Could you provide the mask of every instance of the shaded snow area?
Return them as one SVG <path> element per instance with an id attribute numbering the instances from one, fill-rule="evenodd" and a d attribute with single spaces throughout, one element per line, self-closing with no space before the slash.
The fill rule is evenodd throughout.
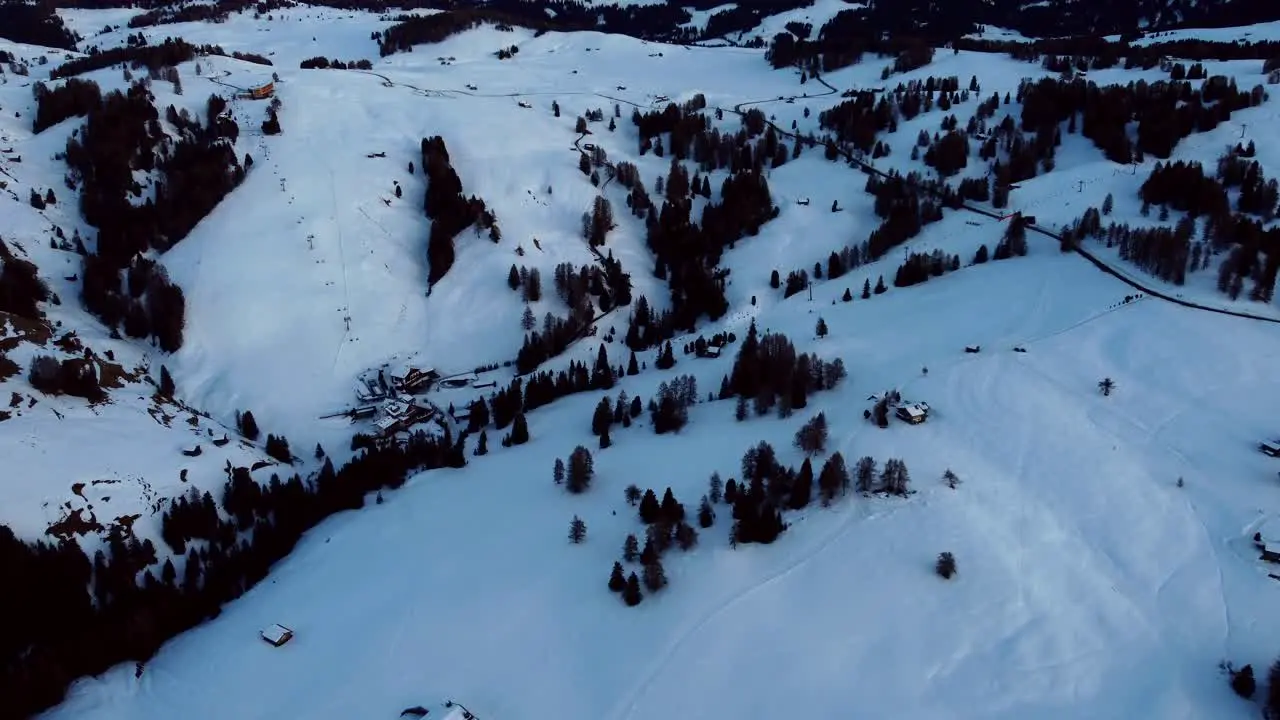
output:
<path id="1" fill-rule="evenodd" d="M 132 663 L 78 682 L 47 720 L 394 718 L 403 708 L 430 707 L 429 719 L 462 717 L 443 701 L 458 698 L 482 720 L 657 720 L 668 718 L 1245 719 L 1259 709 L 1233 695 L 1217 666 L 1224 659 L 1265 669 L 1280 650 L 1279 591 L 1251 538 L 1280 521 L 1280 461 L 1257 452 L 1258 442 L 1278 439 L 1280 328 L 1151 299 L 1035 233 L 1027 256 L 970 266 L 978 247 L 994 249 L 1008 225 L 991 217 L 952 211 L 882 259 L 786 299 L 769 281 L 860 243 L 879 225 L 863 174 L 813 148 L 767 173 L 777 217 L 724 252 L 729 312 L 697 331 L 738 335 L 717 360 L 680 352 L 695 336 L 674 338 L 676 367 L 657 371 L 655 350 L 636 353 L 645 369 L 612 389 L 646 401 L 677 375 L 695 375 L 700 398 L 679 434 L 656 436 L 645 414 L 601 451 L 589 428 L 601 391 L 568 396 L 528 414 L 531 443 L 503 449 L 493 428 L 485 457 L 468 437 L 467 467 L 421 473 L 362 509 L 337 514 L 310 531 L 268 577 L 212 620 L 166 643 L 138 677 Z M 324 416 L 356 406 L 356 381 L 372 368 L 415 366 L 461 376 L 507 385 L 522 337 L 523 298 L 506 284 L 512 265 L 540 270 L 544 294 L 529 307 L 536 319 L 569 312 L 551 283 L 558 264 L 594 265 L 581 220 L 602 192 L 616 215 L 605 245 L 656 310 L 670 307 L 670 294 L 618 181 L 593 185 L 579 169 L 578 140 L 634 165 L 653 196 L 672 159 L 642 154 L 632 114 L 705 95 L 709 122 L 726 134 L 742 128 L 734 109 L 759 108 L 781 128 L 822 135 L 817 118 L 847 91 L 953 75 L 982 87 L 968 102 L 901 121 L 876 169 L 923 170 L 911 147 L 953 113 L 963 128 L 980 101 L 1049 72 L 1002 55 L 939 50 L 932 64 L 882 81 L 883 57 L 822 76 L 835 92 L 791 69 L 771 70 L 760 49 L 665 46 L 616 35 L 480 28 L 381 59 L 371 34 L 389 25 L 375 15 L 306 7 L 142 30 L 153 43 L 169 36 L 272 57 L 273 67 L 213 56 L 180 65 L 184 93 L 157 79 L 152 87 L 162 120 L 169 103 L 202 118 L 207 97 L 276 80 L 281 135 L 262 133 L 269 102 L 233 99 L 237 156 L 254 160 L 243 182 L 159 261 L 186 296 L 184 346 L 175 354 L 112 334 L 79 307 L 80 256 L 57 243 L 57 231 L 94 243 L 56 156 L 83 121 L 72 118 L 33 136 L 33 85 L 61 61 L 37 48 L 0 44 L 30 62 L 30 76 L 0 75 L 1 238 L 35 264 L 60 303 L 46 302 L 47 324 L 30 326 L 0 316 L 0 348 L 21 371 L 0 381 L 0 521 L 31 540 L 63 521 L 129 523 L 154 538 L 164 500 L 190 491 L 219 493 L 228 467 L 268 462 L 261 446 L 236 435 L 236 412 L 251 408 L 263 433 L 286 434 L 299 463 L 255 469 L 255 480 L 318 469 L 310 449 L 320 442 L 337 462 L 350 457 L 350 435 L 373 427 Z M 786 466 L 801 466 L 794 433 L 820 410 L 831 425 L 826 455 L 904 460 L 916 492 L 904 498 L 854 494 L 785 515 L 790 526 L 773 544 L 730 546 L 731 509 L 722 503 L 694 549 L 663 558 L 671 585 L 629 609 L 605 586 L 627 534 L 645 531 L 623 488 L 671 489 L 693 514 L 713 472 L 740 478 L 743 451 L 766 439 Z M 734 401 L 711 401 L 752 323 L 848 370 L 848 379 L 791 417 L 736 418 Z M 1055 230 L 1114 196 L 1114 220 L 1152 226 L 1136 193 L 1156 162 L 1118 167 L 1080 135 L 1064 133 L 1055 171 L 1018 184 L 1008 206 Z M 469 227 L 456 238 L 456 263 L 429 291 L 421 141 L 442 136 L 465 195 L 483 199 L 501 230 L 499 241 Z M 43 395 L 28 384 L 25 368 L 37 353 L 79 358 L 88 347 L 117 380 L 106 403 Z M 1274 97 L 1176 145 L 1173 157 L 1213 164 L 1226 145 L 1258 139 L 1257 159 L 1274 178 L 1280 159 L 1264 140 L 1277 119 Z M 1215 289 L 1216 263 L 1177 288 L 1159 283 L 1095 243 L 1100 258 L 1142 282 L 1208 305 L 1280 317 L 1273 304 L 1229 300 Z M 891 283 L 904 252 L 957 254 L 961 269 L 863 300 L 862 284 Z M 130 34 L 122 11 L 60 10 L 89 46 L 111 47 Z M 879 428 L 863 418 L 872 395 L 892 389 L 929 408 L 927 422 Z M 572 496 L 552 482 L 553 464 L 581 444 L 593 452 L 596 478 L 588 493 Z M 546 368 L 594 359 L 610 329 L 624 336 L 632 307 L 621 307 Z M 754 33 L 769 37 L 792 20 L 820 25 L 846 4 L 824 1 L 770 18 Z M 1259 61 L 1204 63 L 1247 89 L 1265 81 Z M 374 62 L 372 71 L 299 70 L 299 61 L 314 56 Z M 1167 71 L 1091 72 L 1097 84 L 1168 78 Z M 430 398 L 463 409 L 482 392 L 462 382 Z M 106 90 L 126 86 L 119 67 L 86 73 Z M 933 564 L 940 552 L 954 552 L 959 574 L 942 581 Z M 626 365 L 630 351 L 619 341 L 603 345 L 612 366 Z M 173 375 L 176 398 L 155 397 L 162 365 Z M 975 144 L 958 178 L 986 175 Z M 260 634 L 277 623 L 293 634 L 276 648 Z M 599 108 L 603 115 L 580 140 L 574 121 Z M 28 196 L 52 188 L 60 201 L 37 211 Z M 588 526 L 584 544 L 565 538 L 575 515 Z M 992 125 L 1020 107 L 1000 105 Z M 726 171 L 709 178 L 717 199 Z"/>

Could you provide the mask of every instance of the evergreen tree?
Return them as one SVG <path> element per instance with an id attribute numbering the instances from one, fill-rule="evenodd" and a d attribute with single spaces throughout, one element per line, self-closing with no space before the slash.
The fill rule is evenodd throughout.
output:
<path id="1" fill-rule="evenodd" d="M 848 303 L 846 302 L 851 302 L 853 298 L 850 289 L 846 288 L 844 293 L 842 297 L 842 301 Z"/>
<path id="2" fill-rule="evenodd" d="M 613 414 L 611 404 L 607 397 L 602 397 L 594 410 L 591 426 L 592 433 L 597 436 L 607 432 L 610 425 L 613 419 Z"/>
<path id="3" fill-rule="evenodd" d="M 941 552 L 936 561 L 935 569 L 936 573 L 945 579 L 950 579 L 957 571 L 955 558 L 951 552 Z"/>
<path id="4" fill-rule="evenodd" d="M 877 283 L 874 289 L 874 294 L 883 294 L 887 289 L 885 285 L 883 276 L 879 276 Z"/>
<path id="5" fill-rule="evenodd" d="M 1251 699 L 1256 691 L 1256 682 L 1253 669 L 1251 665 L 1247 664 L 1239 670 L 1231 673 L 1231 688 L 1241 697 L 1247 699 Z"/>
<path id="6" fill-rule="evenodd" d="M 630 563 L 635 562 L 639 557 L 639 546 L 637 538 L 634 534 L 628 534 L 624 543 L 623 554 L 624 561 Z"/>
<path id="7" fill-rule="evenodd" d="M 739 396 L 736 402 L 735 415 L 735 419 L 740 422 L 745 421 L 749 416 L 747 396 Z"/>
<path id="8" fill-rule="evenodd" d="M 611 446 L 612 442 L 608 428 L 606 428 L 600 436 L 599 441 L 599 449 L 606 449 Z"/>
<path id="9" fill-rule="evenodd" d="M 644 585 L 651 592 L 656 592 L 664 588 L 668 583 L 663 566 L 660 559 L 655 558 L 653 562 L 645 564 L 642 568 Z"/>
<path id="10" fill-rule="evenodd" d="M 487 433 L 485 430 L 481 430 L 478 439 L 477 446 L 475 452 L 475 456 L 482 456 L 486 455 L 488 451 L 487 446 Z"/>
<path id="11" fill-rule="evenodd" d="M 678 523 L 684 519 L 685 513 L 683 505 L 676 500 L 671 488 L 667 487 L 660 505 L 660 519 L 664 522 L 670 524 Z"/>
<path id="12" fill-rule="evenodd" d="M 325 452 L 322 447 L 319 443 L 317 443 L 314 454 L 316 461 L 325 457 Z"/>
<path id="13" fill-rule="evenodd" d="M 625 489 L 624 494 L 628 505 L 635 506 L 640 499 L 642 494 L 639 488 L 635 484 L 630 484 Z"/>
<path id="14" fill-rule="evenodd" d="M 529 442 L 530 436 L 527 421 L 523 412 L 518 412 L 515 416 L 512 424 L 509 445 L 519 445 Z"/>
<path id="15" fill-rule="evenodd" d="M 810 460 L 807 456 L 803 461 L 800 471 L 792 485 L 789 500 L 789 506 L 793 509 L 802 509 L 808 505 L 811 499 L 814 473 Z"/>
<path id="16" fill-rule="evenodd" d="M 816 335 L 820 338 L 825 337 L 828 333 L 828 328 L 823 318 L 819 317 L 816 327 Z"/>
<path id="17" fill-rule="evenodd" d="M 553 477 L 555 484 L 559 485 L 563 483 L 565 475 L 565 465 L 562 459 L 556 458 L 554 463 L 553 472 Z"/>
<path id="18" fill-rule="evenodd" d="M 614 592 L 622 592 L 626 586 L 626 580 L 624 574 L 623 568 L 620 562 L 615 561 L 611 573 L 608 583 L 609 589 Z"/>
<path id="19" fill-rule="evenodd" d="M 239 429 L 242 436 L 251 441 L 256 441 L 260 434 L 259 428 L 251 411 L 245 411 L 239 415 L 237 420 Z"/>
<path id="20" fill-rule="evenodd" d="M 824 452 L 828 438 L 828 427 L 825 413 L 819 412 L 797 431 L 794 440 L 795 446 L 809 456 Z"/>
<path id="21" fill-rule="evenodd" d="M 682 521 L 676 525 L 675 532 L 675 541 L 682 551 L 688 551 L 697 545 L 698 536 L 697 532 L 692 526 Z"/>
<path id="22" fill-rule="evenodd" d="M 651 524 L 657 521 L 661 515 L 661 506 L 655 494 L 652 489 L 646 489 L 640 502 L 638 510 L 641 521 L 647 524 Z"/>
<path id="23" fill-rule="evenodd" d="M 159 392 L 162 397 L 169 398 L 173 397 L 176 389 L 175 384 L 166 366 L 162 365 L 161 370 L 161 374 L 159 386 Z"/>
<path id="24" fill-rule="evenodd" d="M 631 351 L 626 372 L 627 376 L 632 376 L 637 375 L 639 371 L 636 356 L 634 351 Z"/>
<path id="25" fill-rule="evenodd" d="M 711 503 L 719 503 L 722 497 L 723 491 L 723 485 L 718 472 L 713 472 L 709 481 L 709 488 L 708 497 Z"/>
<path id="26" fill-rule="evenodd" d="M 507 282 L 510 289 L 514 291 L 520 287 L 521 283 L 521 277 L 516 265 L 513 263 L 510 269 Z"/>
<path id="27" fill-rule="evenodd" d="M 587 528 L 585 522 L 579 517 L 575 515 L 571 521 L 569 533 L 569 538 L 572 543 L 579 544 L 583 542 L 586 538 Z"/>
<path id="28" fill-rule="evenodd" d="M 711 527 L 714 524 L 715 514 L 708 497 L 704 495 L 699 508 L 698 516 L 699 526 L 704 529 Z"/>
<path id="29" fill-rule="evenodd" d="M 568 491 L 575 494 L 583 493 L 589 488 L 594 475 L 593 460 L 588 449 L 582 446 L 577 446 L 569 457 L 565 486 Z"/>
<path id="30" fill-rule="evenodd" d="M 856 488 L 858 492 L 865 493 L 871 492 L 875 489 L 876 467 L 876 463 L 874 459 L 869 456 L 865 456 L 858 460 L 856 467 Z"/>
<path id="31" fill-rule="evenodd" d="M 868 278 L 864 280 L 864 286 L 861 295 L 862 299 L 869 299 L 871 296 L 871 286 Z"/>
<path id="32" fill-rule="evenodd" d="M 627 606 L 634 607 L 642 602 L 643 596 L 641 592 L 639 580 L 635 572 L 632 572 L 627 579 L 626 585 L 622 593 L 622 598 Z"/>

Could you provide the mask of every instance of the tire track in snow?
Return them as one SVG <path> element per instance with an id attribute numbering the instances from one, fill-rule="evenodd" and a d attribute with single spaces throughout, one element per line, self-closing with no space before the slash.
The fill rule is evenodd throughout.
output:
<path id="1" fill-rule="evenodd" d="M 806 565 L 832 547 L 852 529 L 858 519 L 872 519 L 896 512 L 898 508 L 873 512 L 869 511 L 858 502 L 859 495 L 853 490 L 846 495 L 849 507 L 844 510 L 844 517 L 835 528 L 807 550 L 780 569 L 730 596 L 684 628 L 651 665 L 644 677 L 633 689 L 617 710 L 609 715 L 614 720 L 630 720 L 634 715 L 641 699 L 645 696 L 652 685 L 662 674 L 670 662 L 692 637 L 727 611 L 761 590 L 773 585 Z M 837 450 L 843 456 L 867 425 L 863 423 L 856 426 Z"/>

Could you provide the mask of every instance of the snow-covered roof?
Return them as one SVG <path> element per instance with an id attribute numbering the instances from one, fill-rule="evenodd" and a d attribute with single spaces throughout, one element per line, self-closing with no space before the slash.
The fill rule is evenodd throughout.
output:
<path id="1" fill-rule="evenodd" d="M 1267 545 L 1269 549 L 1276 550 L 1280 548 L 1280 529 L 1280 517 L 1272 517 L 1264 521 L 1262 525 L 1258 527 L 1257 531 L 1261 536 L 1263 542 Z"/>
<path id="2" fill-rule="evenodd" d="M 901 406 L 898 410 L 899 412 L 907 414 L 913 417 L 927 415 L 928 411 L 928 406 L 922 403 L 918 403 L 916 404 L 910 404 Z"/>
<path id="3" fill-rule="evenodd" d="M 262 637 L 268 641 L 277 644 L 282 642 L 293 632 L 279 624 L 274 624 L 265 628 L 261 631 Z"/>

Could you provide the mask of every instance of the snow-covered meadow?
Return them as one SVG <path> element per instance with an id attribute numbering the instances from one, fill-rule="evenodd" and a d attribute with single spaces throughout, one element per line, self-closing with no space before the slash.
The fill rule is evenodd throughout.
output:
<path id="1" fill-rule="evenodd" d="M 768 286 L 769 271 L 809 268 L 876 227 L 864 175 L 809 150 L 768 175 L 779 217 L 727 252 L 729 315 L 700 331 L 783 331 L 803 350 L 846 362 L 850 378 L 791 419 L 733 420 L 733 402 L 700 403 L 680 435 L 656 437 L 646 424 L 615 432 L 613 447 L 596 453 L 589 420 L 601 393 L 574 395 L 529 415 L 533 443 L 472 458 L 467 469 L 424 472 L 380 503 L 326 520 L 262 583 L 212 621 L 168 643 L 137 679 L 131 666 L 80 682 L 49 718 L 392 717 L 404 707 L 456 696 L 484 719 L 654 720 L 680 713 L 691 717 L 1230 718 L 1257 712 L 1232 694 L 1215 666 L 1223 659 L 1265 667 L 1280 650 L 1277 591 L 1248 538 L 1280 509 L 1279 462 L 1260 455 L 1280 386 L 1266 371 L 1280 349 L 1275 326 L 1126 297 L 1134 290 L 1033 234 L 1029 257 L 965 268 L 919 285 L 844 304 L 840 296 L 897 269 L 898 253 L 788 299 Z M 0 424 L 0 448 L 25 474 L 5 484 L 2 521 L 34 537 L 83 492 L 101 509 L 121 503 L 95 477 L 141 478 L 131 509 L 192 488 L 218 488 L 224 460 L 246 465 L 262 455 L 236 441 L 201 458 L 189 484 L 177 478 L 194 435 L 220 437 L 240 409 L 252 409 L 265 431 L 286 433 L 300 456 L 318 441 L 340 459 L 352 427 L 317 416 L 351 406 L 356 375 L 391 358 L 411 356 L 448 374 L 512 358 L 520 344 L 521 297 L 505 285 L 510 265 L 538 267 L 547 281 L 558 263 L 592 263 L 579 220 L 600 191 L 577 169 L 575 118 L 596 107 L 605 112 L 586 140 L 635 165 L 650 188 L 671 159 L 639 154 L 631 113 L 704 94 L 712 108 L 755 103 L 781 127 L 818 132 L 817 115 L 842 99 L 789 70 L 770 71 L 761 50 L 664 46 L 615 35 L 479 29 L 380 60 L 370 33 L 388 24 L 368 14 L 301 8 L 221 23 L 144 28 L 153 43 L 171 35 L 273 57 L 273 68 L 215 56 L 182 65 L 183 95 L 156 81 L 157 103 L 201 112 L 209 94 L 279 78 L 281 136 L 260 133 L 266 103 L 237 100 L 238 152 L 254 159 L 246 180 L 162 261 L 187 296 L 186 344 L 176 356 L 110 337 L 77 307 L 73 255 L 47 247 L 52 225 L 86 232 L 69 197 L 39 214 L 25 204 L 28 188 L 61 188 L 62 164 L 52 161 L 79 119 L 31 136 L 31 79 L 9 76 L 0 89 L 0 134 L 27 159 L 1 166 L 13 181 L 0 234 L 20 241 L 64 302 L 49 314 L 128 369 L 169 367 L 182 400 L 210 417 L 168 408 L 169 427 L 155 418 L 147 383 L 133 384 L 98 409 L 57 400 L 65 420 L 38 415 L 52 400 Z M 604 586 L 626 534 L 643 529 L 621 493 L 627 484 L 672 491 L 693 509 L 713 472 L 735 478 L 743 451 L 767 439 L 788 465 L 802 462 L 790 437 L 817 410 L 831 421 L 829 452 L 906 461 L 917 493 L 907 499 L 851 496 L 786 517 L 793 526 L 772 546 L 728 547 L 728 507 L 691 553 L 669 555 L 670 587 L 628 610 Z M 1136 191 L 1154 163 L 1119 169 L 1085 139 L 1065 134 L 1055 171 L 1020 184 L 1010 206 L 1056 228 L 1113 194 L 1116 219 L 1142 223 Z M 466 194 L 481 197 L 496 215 L 502 241 L 464 231 L 453 270 L 426 294 L 424 188 L 418 144 L 433 134 L 444 138 Z M 876 59 L 823 76 L 840 91 L 952 75 L 981 82 L 978 97 L 949 111 L 965 122 L 978 101 L 1046 71 L 1002 56 L 940 50 L 932 64 L 882 82 Z M 1274 99 L 1178 146 L 1174 157 L 1212 164 L 1225 145 L 1257 136 L 1262 165 L 1280 173 L 1280 161 L 1261 139 L 1276 111 Z M 626 211 L 624 189 L 607 186 L 619 222 L 604 249 L 622 260 L 639 294 L 666 305 L 640 221 Z M 1005 227 L 991 218 L 950 212 L 904 249 L 956 253 L 966 265 L 979 245 L 994 247 Z M 718 361 L 681 355 L 674 370 L 627 377 L 619 389 L 648 400 L 660 381 L 691 372 L 705 395 L 733 365 L 732 351 Z M 892 388 L 935 409 L 927 424 L 878 429 L 862 419 L 871 394 Z M 589 494 L 572 498 L 552 483 L 552 463 L 581 443 L 595 452 L 597 479 Z M 938 110 L 902 124 L 877 168 L 922 169 L 908 158 L 918 132 L 938 130 Z M 1221 298 L 1208 271 L 1175 291 L 1207 303 L 1277 315 L 1273 307 Z M 312 56 L 374 60 L 373 72 L 297 69 Z M 1209 63 L 1247 88 L 1263 81 L 1260 62 Z M 93 11 L 62 11 L 80 32 L 127 20 Z M 278 621 L 298 634 L 279 650 L 260 642 L 258 629 Z M 819 26 L 832 3 L 766 21 L 771 34 L 791 18 Z M 961 574 L 945 583 L 932 569 L 938 552 L 955 552 Z M 588 542 L 571 546 L 564 537 L 574 514 L 587 521 Z M 550 364 L 595 358 L 597 341 L 585 341 Z M 1117 70 L 1095 73 L 1098 83 L 1164 76 Z M 106 88 L 125 85 L 118 68 L 88 74 Z M 549 291 L 533 310 L 563 314 L 563 303 Z M 599 323 L 625 331 L 625 307 Z M 129 29 L 87 38 L 106 48 Z M 0 389 L 32 395 L 21 375 Z M 949 468 L 964 481 L 951 490 L 939 478 Z M 627 361 L 625 347 L 606 346 L 614 365 Z M 727 111 L 717 126 L 735 132 L 740 121 Z M 513 44 L 520 53 L 501 61 L 493 51 Z M 444 396 L 462 407 L 475 390 Z M 832 334 L 813 336 L 820 316 Z"/>

